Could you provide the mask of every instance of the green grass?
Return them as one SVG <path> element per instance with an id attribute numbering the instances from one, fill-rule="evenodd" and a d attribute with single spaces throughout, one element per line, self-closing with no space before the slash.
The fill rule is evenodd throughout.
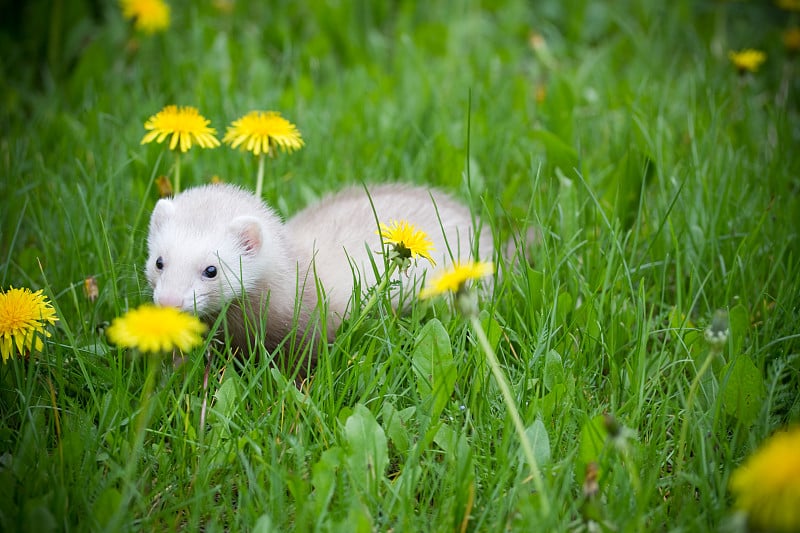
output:
<path id="1" fill-rule="evenodd" d="M 792 20 L 768 2 L 610 2 L 337 2 L 335 7 L 291 2 L 237 3 L 230 14 L 196 2 L 172 1 L 173 27 L 166 35 L 134 35 L 114 2 L 29 2 L 2 27 L 0 286 L 43 288 L 61 317 L 41 355 L 0 365 L 0 530 L 235 530 L 462 531 L 587 529 L 591 519 L 619 531 L 667 530 L 700 531 L 737 527 L 727 482 L 731 473 L 770 433 L 800 421 L 800 309 L 798 107 L 797 57 L 785 52 L 779 34 Z M 470 325 L 443 300 L 397 317 L 379 304 L 361 322 L 345 322 L 335 343 L 322 346 L 314 384 L 304 393 L 266 364 L 234 362 L 217 352 L 207 382 L 202 348 L 180 369 L 109 347 L 103 330 L 113 318 L 149 299 L 143 268 L 148 217 L 157 197 L 154 178 L 169 173 L 174 158 L 160 145 L 140 145 L 145 120 L 168 103 L 196 105 L 218 131 L 250 109 L 278 109 L 301 129 L 307 145 L 297 153 L 268 162 L 264 197 L 285 216 L 345 184 L 395 180 L 438 186 L 463 198 L 493 228 L 498 244 L 514 240 L 528 253 L 528 265 L 501 264 L 493 298 L 481 301 L 482 322 L 505 370 L 543 473 L 544 494 L 537 493 L 506 408 Z M 183 186 L 205 183 L 214 175 L 252 188 L 257 165 L 253 157 L 224 148 L 191 151 L 182 160 Z M 757 74 L 739 76 L 727 60 L 728 49 L 763 48 L 769 59 Z M 703 337 L 718 310 L 727 311 L 731 334 L 718 352 Z M 587 464 L 598 465 L 598 493 L 588 500 L 584 493 Z M 93 303 L 83 295 L 86 277 L 95 276 L 101 292 Z M 444 379 L 429 383 L 420 364 L 441 370 Z M 602 420 L 606 413 L 624 428 L 614 437 Z M 531 33 L 542 35 L 547 49 L 531 47 Z"/>

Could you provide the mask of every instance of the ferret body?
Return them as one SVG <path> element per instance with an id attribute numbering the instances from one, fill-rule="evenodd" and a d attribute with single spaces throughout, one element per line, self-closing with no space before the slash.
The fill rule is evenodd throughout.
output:
<path id="1" fill-rule="evenodd" d="M 357 279 L 363 292 L 377 283 L 373 260 L 382 276 L 381 238 L 377 232 L 379 222 L 389 224 L 394 220 L 405 220 L 427 234 L 434 246 L 435 268 L 422 258 L 405 273 L 394 275 L 404 283 L 417 286 L 425 273 L 471 259 L 476 248 L 480 259 L 493 258 L 493 241 L 489 229 L 483 226 L 477 234 L 469 210 L 442 192 L 425 188 L 400 185 L 378 185 L 365 189 L 354 187 L 328 197 L 283 222 L 277 214 L 251 193 L 235 186 L 219 184 L 191 188 L 173 198 L 158 200 L 151 217 L 148 240 L 149 255 L 145 270 L 157 305 L 170 306 L 194 313 L 212 323 L 225 308 L 227 329 L 233 347 L 247 352 L 259 336 L 270 353 L 296 330 L 297 342 L 314 344 L 319 331 L 318 293 L 325 296 L 327 307 L 325 336 L 329 341 L 347 313 Z"/>

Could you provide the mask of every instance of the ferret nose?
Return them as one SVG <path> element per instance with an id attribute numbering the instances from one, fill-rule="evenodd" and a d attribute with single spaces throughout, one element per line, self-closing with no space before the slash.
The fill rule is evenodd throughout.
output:
<path id="1" fill-rule="evenodd" d="M 180 295 L 174 294 L 162 294 L 154 298 L 156 305 L 164 307 L 171 307 L 181 309 L 183 306 L 183 299 Z"/>

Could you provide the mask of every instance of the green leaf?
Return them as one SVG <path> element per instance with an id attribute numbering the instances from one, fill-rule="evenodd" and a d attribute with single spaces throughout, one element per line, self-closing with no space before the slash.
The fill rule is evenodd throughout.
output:
<path id="1" fill-rule="evenodd" d="M 425 408 L 429 410 L 429 414 L 432 419 L 437 418 L 450 400 L 454 389 L 457 376 L 457 369 L 453 358 L 449 335 L 440 321 L 432 318 L 422 329 L 417 337 L 415 346 L 412 355 L 412 362 L 416 380 L 417 390 L 421 397 Z"/>
<path id="2" fill-rule="evenodd" d="M 543 272 L 535 270 L 530 267 L 527 267 L 528 293 L 528 305 L 532 311 L 539 311 L 542 307 L 544 299 L 543 291 L 544 283 L 544 276 Z"/>
<path id="3" fill-rule="evenodd" d="M 344 460 L 344 453 L 342 449 L 338 447 L 334 447 L 324 451 L 319 459 L 312 468 L 312 484 L 314 488 L 314 506 L 317 516 L 321 515 L 325 513 L 336 489 L 336 483 L 337 473 L 341 466 Z"/>
<path id="4" fill-rule="evenodd" d="M 566 292 L 561 292 L 557 298 L 557 305 L 556 314 L 557 320 L 556 324 L 566 326 L 567 316 L 574 308 L 574 299 L 570 293 Z"/>
<path id="5" fill-rule="evenodd" d="M 726 413 L 735 417 L 744 425 L 751 425 L 760 413 L 762 401 L 765 393 L 763 378 L 760 371 L 746 355 L 742 355 L 726 365 L 722 374 L 728 377 L 724 383 L 721 398 L 723 406 Z"/>
<path id="6" fill-rule="evenodd" d="M 215 399 L 214 410 L 217 416 L 224 420 L 230 419 L 233 415 L 240 403 L 241 398 L 239 382 L 240 378 L 234 373 L 228 373 L 224 381 L 214 395 Z"/>
<path id="7" fill-rule="evenodd" d="M 602 415 L 597 415 L 582 426 L 579 439 L 579 460 L 582 465 L 582 471 L 590 462 L 598 462 L 605 445 L 607 436 L 607 432 L 605 428 L 604 419 Z"/>
<path id="8" fill-rule="evenodd" d="M 459 473 L 459 479 L 463 476 L 472 479 L 474 476 L 474 467 L 471 448 L 463 431 L 457 431 L 443 422 L 439 427 L 433 441 L 441 448 L 444 453 L 444 457 L 446 462 Z"/>
<path id="9" fill-rule="evenodd" d="M 555 384 L 552 389 L 542 397 L 541 404 L 541 412 L 544 419 L 550 420 L 554 413 L 560 412 L 567 397 L 568 392 L 566 384 Z"/>
<path id="10" fill-rule="evenodd" d="M 344 435 L 347 443 L 346 458 L 349 472 L 354 485 L 362 491 L 377 498 L 379 483 L 383 476 L 388 463 L 388 449 L 386 436 L 383 428 L 379 425 L 370 411 L 363 405 L 357 403 L 352 414 L 347 420 L 344 427 Z"/>
<path id="11" fill-rule="evenodd" d="M 100 526 L 104 527 L 108 526 L 112 518 L 119 507 L 122 497 L 120 492 L 113 486 L 102 491 L 95 501 L 92 509 L 94 518 Z"/>
<path id="12" fill-rule="evenodd" d="M 492 348 L 496 350 L 502 337 L 503 329 L 499 322 L 489 313 L 485 310 L 480 311 L 480 320 L 490 344 Z"/>
<path id="13" fill-rule="evenodd" d="M 257 520 L 254 525 L 252 529 L 253 533 L 270 533 L 278 530 L 274 526 L 271 517 L 267 514 L 262 514 Z"/>
<path id="14" fill-rule="evenodd" d="M 564 369 L 561 355 L 555 350 L 550 349 L 546 354 L 545 358 L 543 382 L 548 391 L 552 391 L 556 385 L 564 384 Z"/>
<path id="15" fill-rule="evenodd" d="M 23 512 L 22 521 L 23 527 L 22 531 L 28 531 L 40 533 L 47 533 L 51 531 L 59 531 L 58 524 L 49 506 L 51 504 L 43 497 L 32 500 L 28 500 L 23 506 Z"/>
<path id="16" fill-rule="evenodd" d="M 728 313 L 729 327 L 733 342 L 732 347 L 732 354 L 737 354 L 742 353 L 743 346 L 750 326 L 750 322 L 748 310 L 741 304 L 737 304 L 731 308 Z"/>
<path id="17" fill-rule="evenodd" d="M 525 431 L 529 441 L 532 446 L 534 456 L 539 466 L 543 465 L 550 461 L 551 455 L 551 450 L 549 438 L 545 425 L 540 419 L 536 419 Z M 527 465 L 527 461 L 520 446 L 519 455 L 520 465 Z"/>
<path id="18" fill-rule="evenodd" d="M 532 137 L 543 144 L 549 162 L 566 172 L 570 172 L 578 166 L 578 158 L 576 150 L 565 142 L 557 135 L 549 131 L 540 129 L 532 131 Z"/>
<path id="19" fill-rule="evenodd" d="M 386 432 L 389 438 L 393 444 L 399 455 L 404 456 L 410 448 L 410 442 L 409 431 L 406 423 L 417 408 L 410 407 L 401 411 L 397 411 L 393 404 L 387 401 L 383 405 L 381 415 Z"/>

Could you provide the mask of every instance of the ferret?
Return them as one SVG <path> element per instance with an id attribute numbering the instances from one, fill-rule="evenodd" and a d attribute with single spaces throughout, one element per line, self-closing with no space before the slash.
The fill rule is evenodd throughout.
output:
<path id="1" fill-rule="evenodd" d="M 187 189 L 173 198 L 158 200 L 150 219 L 146 275 L 153 292 L 154 303 L 193 312 L 212 325 L 224 310 L 225 326 L 233 348 L 247 354 L 254 348 L 258 337 L 270 355 L 283 343 L 311 346 L 308 361 L 283 362 L 285 369 L 298 371 L 301 377 L 316 364 L 313 346 L 321 340 L 321 319 L 325 318 L 325 341 L 331 341 L 342 320 L 347 316 L 356 285 L 364 291 L 375 285 L 384 267 L 378 224 L 405 220 L 427 234 L 434 246 L 431 256 L 436 262 L 435 269 L 426 259 L 420 259 L 407 270 L 394 276 L 414 291 L 426 274 L 475 257 L 490 261 L 494 254 L 493 241 L 489 227 L 475 226 L 468 208 L 441 191 L 417 186 L 390 184 L 345 189 L 303 209 L 285 222 L 257 196 L 235 185 L 216 184 Z M 318 306 L 318 298 L 324 297 L 326 306 Z M 328 310 L 324 317 L 319 316 L 321 308 Z"/>

